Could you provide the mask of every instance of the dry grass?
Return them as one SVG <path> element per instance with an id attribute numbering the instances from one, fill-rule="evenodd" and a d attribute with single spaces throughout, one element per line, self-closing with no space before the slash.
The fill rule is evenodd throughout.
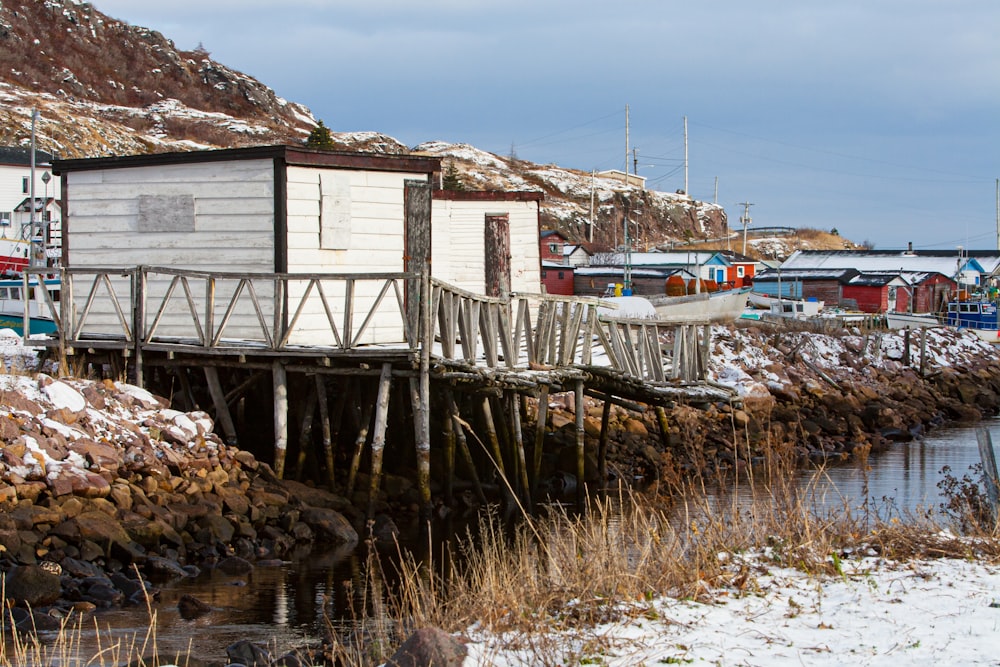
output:
<path id="1" fill-rule="evenodd" d="M 474 626 L 513 646 L 553 660 L 538 664 L 561 664 L 568 636 L 586 652 L 595 625 L 640 612 L 644 602 L 663 596 L 708 600 L 720 588 L 736 595 L 756 590 L 756 578 L 769 565 L 795 568 L 815 576 L 840 575 L 843 560 L 862 553 L 894 560 L 943 557 L 1000 560 L 1000 542 L 994 525 L 979 525 L 963 538 L 949 532 L 929 514 L 884 517 L 885 507 L 817 509 L 817 491 L 823 472 L 817 473 L 814 486 L 794 486 L 783 461 L 770 461 L 754 480 L 731 484 L 732 491 L 705 493 L 705 485 L 676 490 L 677 503 L 624 491 L 594 502 L 582 516 L 555 507 L 545 518 L 525 518 L 512 534 L 490 517 L 483 518 L 478 538 L 460 543 L 449 568 L 404 561 L 401 585 L 382 612 L 380 626 L 366 626 L 363 650 L 348 640 L 336 644 L 335 653 L 344 665 L 390 658 L 393 648 L 418 627 L 433 626 L 457 633 Z M 727 556 L 752 553 L 760 567 L 746 565 L 747 560 Z"/>

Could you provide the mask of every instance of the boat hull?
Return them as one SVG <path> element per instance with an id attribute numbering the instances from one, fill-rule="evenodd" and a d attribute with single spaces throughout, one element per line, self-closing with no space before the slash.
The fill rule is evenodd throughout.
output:
<path id="1" fill-rule="evenodd" d="M 723 292 L 703 293 L 678 297 L 649 297 L 659 319 L 674 322 L 698 322 L 721 323 L 733 322 L 741 317 L 747 306 L 747 290 L 732 290 Z"/>
<path id="2" fill-rule="evenodd" d="M 10 329 L 20 336 L 25 336 L 24 318 L 22 314 L 0 313 L 0 329 Z M 57 327 L 56 322 L 48 318 L 32 317 L 29 320 L 29 335 L 40 334 L 52 334 L 57 332 Z"/>
<path id="3" fill-rule="evenodd" d="M 885 315 L 887 326 L 892 329 L 919 328 L 945 326 L 933 313 L 907 313 L 887 312 Z"/>

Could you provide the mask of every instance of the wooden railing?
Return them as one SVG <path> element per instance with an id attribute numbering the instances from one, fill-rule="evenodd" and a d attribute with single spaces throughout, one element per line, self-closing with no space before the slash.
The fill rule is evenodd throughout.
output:
<path id="1" fill-rule="evenodd" d="M 158 267 L 61 269 L 62 295 L 60 303 L 48 303 L 57 323 L 59 348 L 117 346 L 132 350 L 181 348 L 213 353 L 254 348 L 273 353 L 321 349 L 330 354 L 388 348 L 415 354 L 425 340 L 434 358 L 495 369 L 556 368 L 607 366 L 634 379 L 652 382 L 704 379 L 708 352 L 707 325 L 644 319 L 622 319 L 601 313 L 601 299 L 518 293 L 506 298 L 482 296 L 415 273 L 323 274 L 263 274 L 190 271 Z M 429 290 L 430 299 L 419 298 L 422 286 Z"/>

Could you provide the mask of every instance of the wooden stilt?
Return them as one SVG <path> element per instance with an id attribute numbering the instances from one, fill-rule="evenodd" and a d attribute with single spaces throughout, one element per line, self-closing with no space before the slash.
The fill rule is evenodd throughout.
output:
<path id="1" fill-rule="evenodd" d="M 925 372 L 926 346 L 926 337 L 927 331 L 926 327 L 920 327 L 920 359 L 919 372 L 922 377 Z"/>
<path id="2" fill-rule="evenodd" d="M 669 447 L 669 422 L 666 410 L 663 406 L 656 406 L 656 412 L 657 420 L 659 427 L 661 442 L 665 449 Z"/>
<path id="3" fill-rule="evenodd" d="M 421 501 L 421 510 L 429 515 L 431 504 L 430 477 L 430 451 L 429 426 L 425 437 L 423 426 L 425 414 L 429 412 L 430 406 L 424 404 L 421 399 L 420 384 L 418 378 L 411 378 L 409 382 L 411 403 L 413 408 L 418 489 Z"/>
<path id="4" fill-rule="evenodd" d="M 335 486 L 334 467 L 334 459 L 332 441 L 332 430 L 331 419 L 329 411 L 325 379 L 318 373 L 315 378 L 317 404 L 319 409 L 322 434 L 322 441 L 329 487 L 332 492 Z M 343 399 L 339 398 L 337 404 L 337 420 L 339 424 L 340 412 L 343 407 Z"/>
<path id="5" fill-rule="evenodd" d="M 533 465 L 531 482 L 531 495 L 533 502 L 538 503 L 538 497 L 539 477 L 541 473 L 542 456 L 547 420 L 549 385 L 541 384 L 539 390 L 533 456 Z"/>
<path id="6" fill-rule="evenodd" d="M 315 383 L 308 387 L 304 406 L 298 442 L 299 446 L 295 476 L 296 480 L 301 480 L 303 471 L 306 466 L 306 461 L 311 445 L 312 432 L 317 402 Z"/>
<path id="7" fill-rule="evenodd" d="M 444 495 L 446 504 L 450 506 L 454 500 L 455 453 L 456 441 L 455 428 L 449 407 L 448 413 L 442 421 L 442 427 L 444 443 L 443 462 L 443 469 Z"/>
<path id="8" fill-rule="evenodd" d="M 603 406 L 601 428 L 598 451 L 598 473 L 601 487 L 606 486 L 607 480 L 607 452 L 609 436 L 609 425 L 612 402 L 606 399 Z"/>
<path id="9" fill-rule="evenodd" d="M 585 471 L 585 464 L 586 460 L 585 453 L 584 398 L 584 384 L 583 380 L 577 380 L 575 388 L 575 409 L 577 472 L 576 502 L 578 511 L 583 511 L 585 503 L 585 482 L 586 478 Z"/>
<path id="10" fill-rule="evenodd" d="M 206 366 L 204 370 L 209 391 L 213 401 L 216 419 L 222 427 L 226 439 L 226 443 L 233 446 L 237 446 L 237 433 L 220 380 L 217 368 L 213 366 Z"/>
<path id="11" fill-rule="evenodd" d="M 288 439 L 288 393 L 286 369 L 279 360 L 272 363 L 272 374 L 274 409 L 274 438 L 275 442 L 274 465 L 275 474 L 279 479 L 283 478 Z"/>
<path id="12" fill-rule="evenodd" d="M 509 412 L 516 454 L 517 470 L 519 474 L 520 494 L 526 506 L 530 504 L 528 476 L 522 428 L 519 396 L 515 393 L 510 393 L 508 397 Z"/>
<path id="13" fill-rule="evenodd" d="M 185 367 L 178 367 L 176 370 L 176 374 L 180 383 L 182 394 L 189 410 L 199 410 L 200 408 L 194 396 L 192 388 Z"/>
<path id="14" fill-rule="evenodd" d="M 356 439 L 348 478 L 347 489 L 348 498 L 352 496 L 355 488 L 356 479 L 364 446 L 367 439 L 371 420 L 371 415 L 374 407 L 370 402 L 354 408 L 354 412 L 355 416 L 358 420 L 358 433 Z M 363 394 L 358 399 L 364 401 Z M 357 416 L 360 411 L 360 417 Z"/>
<path id="15" fill-rule="evenodd" d="M 382 473 L 382 466 L 388 417 L 388 410 L 391 382 L 391 373 L 392 367 L 390 363 L 383 363 L 380 377 L 377 401 L 375 411 L 375 420 L 372 443 L 371 471 L 367 511 L 366 515 L 368 519 L 374 518 L 374 511 L 380 485 Z"/>
<path id="16" fill-rule="evenodd" d="M 477 497 L 481 503 L 485 504 L 487 500 L 481 484 L 475 464 L 470 451 L 465 433 L 463 420 L 461 418 L 457 403 L 452 392 L 447 390 L 446 395 L 459 449 L 465 462 L 470 472 Z"/>
<path id="17" fill-rule="evenodd" d="M 496 425 L 493 419 L 493 415 L 489 397 L 484 397 L 481 403 L 481 409 L 485 425 L 487 439 L 497 472 L 506 482 L 505 486 L 508 487 L 508 494 L 511 487 L 511 481 L 507 475 L 498 438 Z"/>

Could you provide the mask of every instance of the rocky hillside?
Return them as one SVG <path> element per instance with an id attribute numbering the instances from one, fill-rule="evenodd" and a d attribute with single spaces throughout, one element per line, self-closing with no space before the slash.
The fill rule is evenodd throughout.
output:
<path id="1" fill-rule="evenodd" d="M 36 139 L 37 147 L 62 157 L 85 157 L 303 142 L 317 122 L 309 108 L 280 98 L 262 82 L 214 61 L 206 48 L 184 51 L 159 32 L 122 23 L 101 13 L 90 3 L 74 0 L 0 0 L 0 146 L 29 146 L 32 109 L 37 109 Z M 417 153 L 440 157 L 457 188 L 543 191 L 542 227 L 559 230 L 571 240 L 611 247 L 623 243 L 623 220 L 628 216 L 633 242 L 643 250 L 683 243 L 729 236 L 726 211 L 719 205 L 696 201 L 681 193 L 646 192 L 611 178 L 594 177 L 591 173 L 491 154 L 468 145 L 430 142 L 411 148 L 379 132 L 333 132 L 335 148 L 397 154 Z"/>

